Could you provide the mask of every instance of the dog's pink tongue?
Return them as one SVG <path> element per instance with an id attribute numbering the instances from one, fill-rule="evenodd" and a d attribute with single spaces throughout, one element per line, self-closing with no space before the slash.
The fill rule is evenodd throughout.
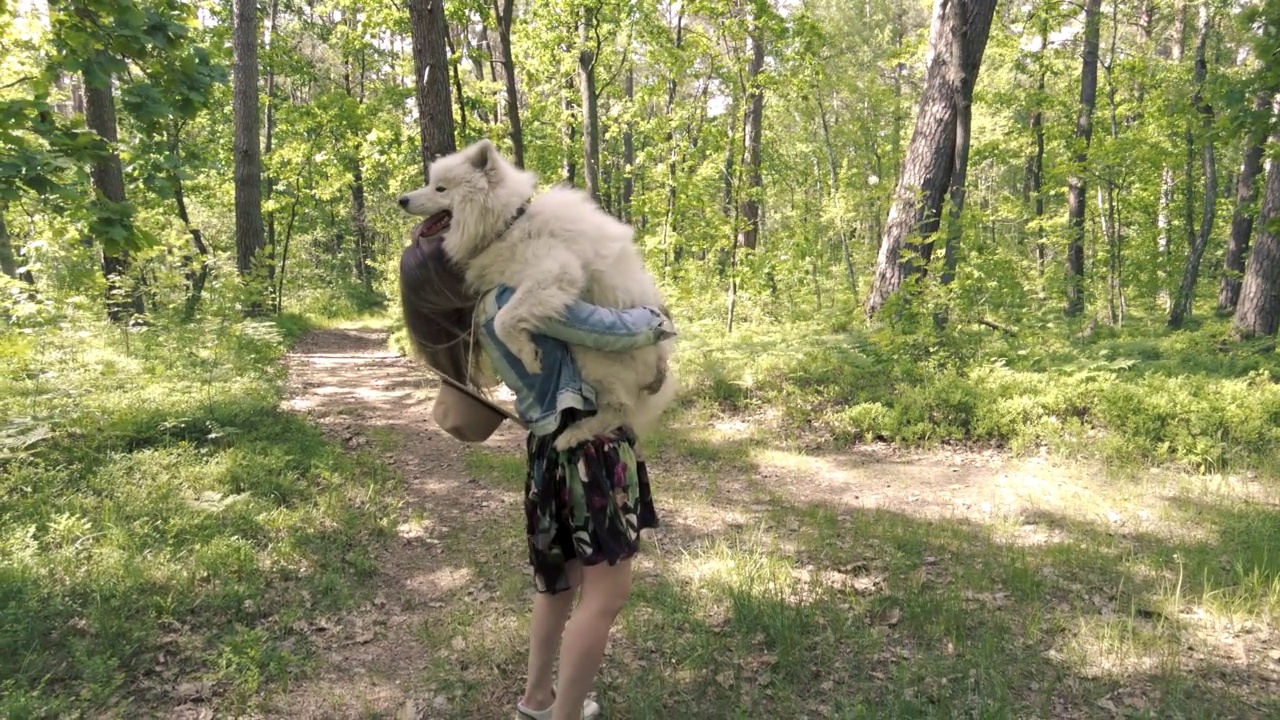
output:
<path id="1" fill-rule="evenodd" d="M 425 220 L 419 225 L 417 233 L 418 237 L 423 238 L 427 238 L 442 234 L 448 229 L 450 217 L 448 211 L 442 211 L 431 216 Z"/>

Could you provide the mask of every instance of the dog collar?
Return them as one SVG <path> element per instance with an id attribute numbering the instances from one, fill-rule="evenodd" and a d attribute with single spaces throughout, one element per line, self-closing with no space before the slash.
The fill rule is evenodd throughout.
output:
<path id="1" fill-rule="evenodd" d="M 507 221 L 502 230 L 495 239 L 495 241 L 499 239 L 507 233 L 510 229 L 527 211 L 528 205 L 528 200 L 518 207 L 511 217 Z"/>
<path id="2" fill-rule="evenodd" d="M 507 220 L 501 230 L 486 242 L 466 255 L 455 259 L 456 262 L 466 263 L 482 254 L 501 239 L 519 219 L 525 215 L 530 201 L 527 200 L 521 204 Z"/>

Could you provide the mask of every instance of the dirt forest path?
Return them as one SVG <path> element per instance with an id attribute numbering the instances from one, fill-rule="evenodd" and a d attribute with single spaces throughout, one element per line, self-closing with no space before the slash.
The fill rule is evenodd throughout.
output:
<path id="1" fill-rule="evenodd" d="M 386 330 L 342 326 L 308 333 L 287 357 L 290 389 L 286 407 L 307 417 L 350 449 L 377 452 L 403 479 L 395 539 L 380 551 L 372 603 L 306 629 L 321 654 L 315 671 L 265 708 L 268 718 L 510 718 L 524 678 L 524 630 L 530 594 L 519 510 L 523 434 L 509 422 L 483 447 L 467 447 L 436 429 L 429 415 L 437 384 L 416 361 L 388 350 Z M 637 588 L 677 571 L 681 553 L 721 542 L 740 543 L 767 532 L 792 566 L 812 576 L 795 582 L 829 586 L 852 595 L 873 595 L 886 587 L 872 539 L 864 561 L 825 566 L 834 544 L 814 545 L 793 515 L 776 513 L 780 502 L 798 508 L 824 507 L 834 523 L 859 523 L 859 513 L 906 518 L 928 543 L 930 523 L 940 519 L 962 529 L 996 524 L 1013 544 L 1028 548 L 1058 542 L 1072 527 L 1052 519 L 1084 504 L 1106 509 L 1116 527 L 1148 516 L 1141 486 L 1130 496 L 1097 497 L 1096 485 L 1075 481 L 1037 458 L 1014 463 L 989 452 L 902 453 L 886 447 L 864 446 L 836 452 L 822 438 L 790 439 L 787 449 L 752 432 L 752 419 L 716 419 L 692 442 L 693 426 L 669 429 L 648 448 L 662 525 L 651 540 L 657 551 L 637 559 Z M 626 685 L 617 667 L 662 662 L 624 638 L 612 641 L 602 682 Z M 815 692 L 812 711 L 792 717 L 826 717 L 832 701 Z M 662 717 L 664 710 L 637 709 L 628 695 L 629 710 L 608 717 Z M 919 575 L 929 581 L 938 559 L 924 556 Z M 653 701 L 670 713 L 685 701 L 671 697 Z M 1052 703 L 1072 706 L 1093 700 L 1054 697 Z M 671 685 L 667 694 L 700 692 Z M 871 614 L 899 611 L 882 603 Z M 727 689 L 725 674 L 713 675 Z M 1159 532 L 1150 522 L 1143 532 Z"/>
<path id="2" fill-rule="evenodd" d="M 357 612 L 312 629 L 311 636 L 323 652 L 318 673 L 283 699 L 275 710 L 282 717 L 331 718 L 362 717 L 428 718 L 449 717 L 447 701 L 421 684 L 423 666 L 438 649 L 425 645 L 418 631 L 444 608 L 456 579 L 439 538 L 486 516 L 514 515 L 516 498 L 468 482 L 464 446 L 438 429 L 429 415 L 438 384 L 416 361 L 389 350 L 387 331 L 362 328 L 337 328 L 310 332 L 286 358 L 289 374 L 288 408 L 313 420 L 327 435 L 353 449 L 374 450 L 402 477 L 404 495 L 397 520 L 397 540 L 380 553 L 374 602 Z M 490 446 L 517 448 L 522 438 L 506 423 L 489 442 Z M 520 569 L 513 557 L 512 572 Z"/>

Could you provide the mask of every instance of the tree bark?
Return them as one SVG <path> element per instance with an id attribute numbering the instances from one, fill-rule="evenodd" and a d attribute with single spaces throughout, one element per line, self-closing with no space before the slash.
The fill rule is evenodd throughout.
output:
<path id="1" fill-rule="evenodd" d="M 511 33 L 514 10 L 513 0 L 494 0 L 494 11 L 496 16 L 500 38 L 502 62 L 507 100 L 506 111 L 509 127 L 509 133 L 513 148 L 513 160 L 516 167 L 524 168 L 524 152 L 518 90 L 516 81 L 515 64 L 511 47 Z"/>
<path id="2" fill-rule="evenodd" d="M 764 91 L 760 84 L 760 75 L 764 67 L 765 50 L 762 32 L 758 25 L 752 28 L 750 39 L 752 56 L 748 66 L 746 115 L 743 122 L 745 153 L 743 164 L 747 183 L 741 209 L 741 223 L 738 236 L 738 244 L 744 248 L 753 249 L 757 247 L 759 236 L 762 178 L 761 166 L 762 126 Z"/>
<path id="3" fill-rule="evenodd" d="M 953 167 L 949 191 L 950 207 L 948 229 L 944 250 L 944 269 L 940 280 L 943 285 L 950 285 L 954 280 L 958 262 L 958 254 L 962 231 L 961 219 L 965 203 L 967 168 L 970 147 L 973 85 L 972 63 L 966 55 L 967 17 L 965 13 L 951 13 L 951 54 L 959 61 L 951 63 L 952 83 L 955 92 L 956 120 Z"/>
<path id="4" fill-rule="evenodd" d="M 600 199 L 599 184 L 599 165 L 600 161 L 598 103 L 595 72 L 596 60 L 596 51 L 592 45 L 592 32 L 596 19 L 592 8 L 588 7 L 583 9 L 584 14 L 580 24 L 579 79 L 582 101 L 583 123 L 583 173 L 585 189 L 597 203 Z"/>
<path id="5" fill-rule="evenodd" d="M 1067 293 L 1066 314 L 1077 317 L 1084 311 L 1085 241 L 1086 185 L 1084 166 L 1087 162 L 1092 133 L 1092 118 L 1096 102 L 1098 60 L 1100 36 L 1100 0 L 1085 0 L 1085 29 L 1081 76 L 1080 105 L 1075 132 L 1076 144 L 1072 170 L 1068 183 L 1068 216 Z"/>
<path id="6" fill-rule="evenodd" d="M 576 88 L 572 77 L 566 77 L 564 90 L 561 101 L 565 124 L 563 130 L 563 147 L 565 151 L 562 160 L 562 173 L 566 183 L 572 187 L 576 182 L 577 170 L 576 158 L 577 153 L 574 149 L 576 145 L 577 131 L 574 116 L 574 109 L 571 97 Z"/>
<path id="7" fill-rule="evenodd" d="M 925 85 L 913 133 L 908 145 L 879 248 L 873 282 L 865 307 L 868 316 L 873 316 L 907 279 L 923 278 L 933 250 L 933 236 L 938 229 L 943 201 L 951 185 L 956 150 L 957 94 L 954 84 L 955 73 L 948 67 L 957 61 L 951 48 L 951 12 L 963 12 L 968 32 L 963 41 L 963 56 L 972 66 L 964 69 L 971 89 L 976 82 L 987 42 L 995 7 L 995 0 L 936 0 L 931 25 Z"/>
<path id="8" fill-rule="evenodd" d="M 5 214 L 8 202 L 0 199 L 0 270 L 7 276 L 15 280 L 19 279 L 18 265 L 5 222 Z"/>
<path id="9" fill-rule="evenodd" d="M 1256 226 L 1257 234 L 1249 254 L 1239 298 L 1233 320 L 1234 332 L 1239 339 L 1275 335 L 1280 324 L 1280 235 L 1276 231 L 1276 223 L 1280 221 L 1280 162 L 1273 160 L 1269 163 L 1266 188 Z M 1272 107 L 1273 113 L 1280 114 L 1280 95 L 1276 95 Z M 1271 136 L 1272 146 L 1280 146 L 1280 130 Z"/>
<path id="10" fill-rule="evenodd" d="M 1035 106 L 1029 120 L 1029 126 L 1032 133 L 1035 149 L 1028 161 L 1027 174 L 1027 194 L 1031 204 L 1035 226 L 1035 241 L 1037 265 L 1042 281 L 1041 289 L 1043 293 L 1043 277 L 1047 262 L 1048 250 L 1045 240 L 1045 233 L 1042 225 L 1045 207 L 1043 191 L 1043 174 L 1045 146 L 1044 111 L 1047 69 L 1047 63 L 1044 56 L 1047 51 L 1048 41 L 1048 22 L 1041 17 L 1040 22 L 1040 41 Z"/>
<path id="11" fill-rule="evenodd" d="M 235 225 L 238 273 L 246 277 L 253 269 L 255 260 L 265 244 L 262 198 L 262 162 L 259 129 L 259 100 L 258 27 L 257 4 L 252 0 L 235 0 L 233 34 L 233 86 L 235 206 Z M 262 312 L 262 291 L 253 290 L 248 309 L 250 315 Z"/>
<path id="12" fill-rule="evenodd" d="M 116 147 L 118 141 L 116 116 L 111 78 L 108 74 L 102 87 L 94 84 L 84 77 L 85 124 L 109 145 L 109 153 L 94 162 L 90 170 L 91 181 L 96 192 L 102 199 L 115 204 L 125 204 L 126 196 L 121 160 Z M 110 248 L 103 242 L 101 265 L 107 287 L 105 304 L 108 316 L 113 322 L 125 322 L 132 314 L 145 314 L 145 304 L 139 287 L 128 288 L 127 276 L 131 268 L 131 260 L 127 250 Z M 105 67 L 105 56 L 98 50 L 94 60 L 101 68 Z"/>
<path id="13" fill-rule="evenodd" d="M 456 62 L 451 59 L 457 54 L 454 38 L 455 32 L 452 28 L 448 28 L 445 36 L 447 57 L 451 58 L 449 62 L 450 68 L 450 75 L 453 85 L 453 98 L 457 103 L 458 112 L 459 130 L 461 137 L 465 139 L 468 135 L 466 104 L 461 78 L 460 61 Z"/>
<path id="14" fill-rule="evenodd" d="M 628 223 L 632 221 L 632 199 L 634 190 L 635 164 L 635 157 L 633 127 L 633 120 L 627 119 L 622 137 L 623 147 L 623 169 L 620 210 L 622 220 Z M 624 90 L 627 100 L 628 114 L 632 111 L 634 100 L 634 64 L 629 64 L 625 80 Z"/>
<path id="15" fill-rule="evenodd" d="M 447 24 L 444 13 L 443 0 L 408 0 L 416 80 L 415 85 L 424 182 L 429 178 L 429 166 L 434 159 L 456 151 L 455 131 L 449 85 L 450 81 L 447 51 Z"/>
<path id="16" fill-rule="evenodd" d="M 1191 314 L 1200 266 L 1213 226 L 1216 214 L 1217 184 L 1215 149 L 1211 133 L 1213 128 L 1214 110 L 1203 98 L 1203 89 L 1207 74 L 1206 46 L 1211 22 L 1209 8 L 1203 2 L 1200 7 L 1199 25 L 1194 74 L 1195 89 L 1192 102 L 1200 116 L 1204 136 L 1202 140 L 1202 163 L 1204 175 L 1204 201 L 1198 234 L 1193 235 L 1176 301 L 1171 311 L 1168 326 L 1173 329 L 1180 328 Z M 1193 198 L 1188 188 L 1188 227 L 1190 228 Z M 1189 148 L 1193 147 L 1189 125 L 1187 135 Z M 1187 174 L 1187 187 L 1190 188 L 1191 167 Z"/>
<path id="17" fill-rule="evenodd" d="M 1262 162 L 1266 135 L 1264 122 L 1256 124 L 1246 143 L 1240 172 L 1237 180 L 1235 205 L 1230 232 L 1224 255 L 1224 266 L 1218 301 L 1218 311 L 1225 313 L 1234 311 L 1239 300 L 1242 276 L 1245 268 L 1244 262 L 1253 228 L 1257 187 L 1257 180 L 1262 171 Z M 1266 111 L 1268 103 L 1267 93 L 1258 93 L 1254 108 L 1259 113 Z"/>

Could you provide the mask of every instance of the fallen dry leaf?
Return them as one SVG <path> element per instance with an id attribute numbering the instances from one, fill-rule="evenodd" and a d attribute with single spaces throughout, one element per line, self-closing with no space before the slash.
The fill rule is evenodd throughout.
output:
<path id="1" fill-rule="evenodd" d="M 208 699 L 212 694 L 214 683 L 209 681 L 198 681 L 194 682 L 183 682 L 175 686 L 173 694 L 177 699 L 186 702 Z"/>

